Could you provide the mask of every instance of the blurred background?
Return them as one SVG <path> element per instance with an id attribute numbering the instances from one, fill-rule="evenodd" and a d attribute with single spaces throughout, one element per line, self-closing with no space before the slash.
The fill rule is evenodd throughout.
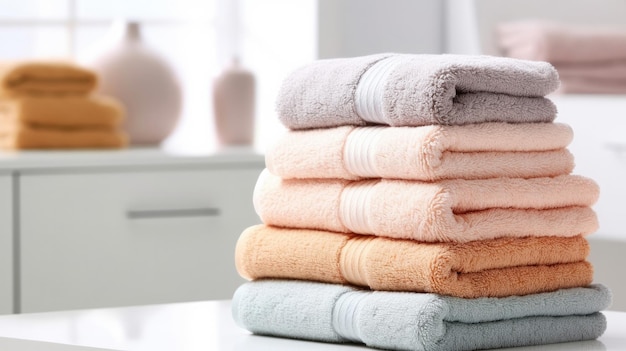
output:
<path id="1" fill-rule="evenodd" d="M 170 117 L 176 121 L 163 138 L 146 143 L 133 143 L 123 154 L 133 153 L 136 146 L 182 154 L 204 155 L 194 160 L 101 154 L 89 154 L 78 160 L 67 154 L 52 152 L 31 162 L 27 153 L 0 157 L 7 179 L 0 178 L 0 193 L 6 184 L 6 203 L 0 204 L 0 215 L 13 225 L 2 233 L 8 257 L 0 267 L 0 280 L 7 276 L 10 287 L 0 292 L 0 304 L 8 300 L 2 312 L 34 311 L 180 301 L 207 298 L 227 298 L 241 281 L 231 266 L 234 242 L 243 228 L 258 221 L 251 204 L 253 183 L 263 166 L 263 150 L 286 129 L 279 124 L 273 104 L 283 79 L 293 70 L 316 59 L 357 56 L 385 52 L 424 54 L 446 53 L 504 55 L 552 61 L 570 89 L 551 96 L 559 108 L 558 121 L 572 124 L 576 137 L 570 148 L 577 160 L 576 172 L 599 182 L 603 193 L 596 207 L 602 227 L 592 242 L 592 256 L 598 279 L 611 287 L 616 295 L 615 309 L 626 310 L 626 283 L 613 268 L 622 266 L 626 248 L 623 199 L 626 195 L 626 118 L 626 1 L 620 0 L 263 0 L 0 0 L 0 61 L 67 59 L 97 70 L 97 60 L 112 52 L 111 45 L 136 37 L 171 73 L 174 88 L 180 92 L 180 113 Z M 96 296 L 90 286 L 104 288 L 107 284 L 82 284 L 85 277 L 127 284 L 138 279 L 129 271 L 98 260 L 84 247 L 101 244 L 110 250 L 123 246 L 137 250 L 144 248 L 146 257 L 135 256 L 137 251 L 126 251 L 124 265 L 145 259 L 143 266 L 150 267 L 166 257 L 182 266 L 165 273 L 152 271 L 151 280 Z M 253 120 L 235 120 L 229 128 L 240 131 L 250 128 L 253 137 L 230 143 L 218 135 L 219 119 L 215 111 L 216 82 L 225 77 L 237 80 L 248 94 L 240 97 L 223 84 L 224 91 L 232 93 L 223 115 L 244 114 L 232 106 L 253 106 L 244 113 Z M 144 229 L 122 222 L 132 204 L 170 214 L 178 211 L 159 205 L 168 201 L 183 209 L 198 206 L 211 216 L 222 214 L 221 219 L 144 224 Z M 165 236 L 186 231 L 205 242 L 163 239 L 160 249 L 123 238 L 118 241 L 76 240 L 86 229 L 106 235 L 144 230 Z M 167 279 L 181 278 L 192 268 L 201 273 L 205 258 L 191 248 L 218 243 L 222 262 L 228 265 L 226 279 L 218 270 L 207 273 L 207 282 L 198 289 L 196 277 L 181 283 L 178 290 Z M 250 154 L 214 159 L 214 154 L 226 146 L 254 146 Z M 61 255 L 50 251 L 64 246 L 50 237 L 41 248 L 34 248 L 48 234 L 62 235 L 73 249 Z M 103 70 L 135 91 L 156 89 L 157 84 L 142 80 L 129 82 Z M 217 212 L 211 199 L 212 187 L 223 187 L 219 196 L 230 201 Z M 74 269 L 81 272 L 57 283 L 49 276 Z M 207 228 L 221 228 L 217 231 L 229 240 L 202 237 Z M 218 294 L 208 294 L 223 278 L 230 284 Z M 61 201 L 66 206 L 58 217 L 50 214 L 50 208 Z M 171 294 L 159 294 L 160 285 L 169 285 Z M 155 115 L 144 127 L 159 123 Z M 91 197 L 86 191 L 97 188 L 101 191 Z M 58 257 L 63 257 L 64 265 L 55 267 Z M 181 245 L 170 257 L 171 245 Z M 53 291 L 39 304 L 44 291 Z M 54 294 L 68 296 L 55 302 Z M 562 50 L 576 48 L 575 55 Z M 114 276 L 128 274 L 118 282 Z M 126 23 L 121 32 L 116 23 Z"/>
<path id="2" fill-rule="evenodd" d="M 498 25 L 521 20 L 541 20 L 560 25 L 577 25 L 583 28 L 626 26 L 623 14 L 626 7 L 623 1 L 613 0 L 568 2 L 564 0 L 538 1 L 393 0 L 386 2 L 371 0 L 303 0 L 296 3 L 285 0 L 251 1 L 206 0 L 131 0 L 26 0 L 22 1 L 0 0 L 0 59 L 49 58 L 69 58 L 84 62 L 98 53 L 110 38 L 114 21 L 121 20 L 137 22 L 141 28 L 142 41 L 172 67 L 183 89 L 182 113 L 178 124 L 162 146 L 188 152 L 206 152 L 215 148 L 215 133 L 212 113 L 212 82 L 235 56 L 256 78 L 254 141 L 257 149 L 262 151 L 273 137 L 283 131 L 274 113 L 274 98 L 283 78 L 294 69 L 314 59 L 365 55 L 382 52 L 425 53 L 433 54 L 448 53 L 506 55 L 496 36 Z M 523 31 L 530 32 L 534 27 L 525 27 Z M 542 38 L 540 33 L 529 40 Z"/>
<path id="3" fill-rule="evenodd" d="M 317 1 L 307 0 L 295 2 L 283 0 L 258 1 L 196 0 L 128 0 L 30 0 L 22 1 L 0 0 L 0 59 L 57 58 L 71 58 L 79 61 L 94 54 L 107 41 L 113 22 L 120 19 L 139 22 L 144 43 L 170 64 L 181 83 L 184 98 L 182 115 L 175 131 L 166 141 L 164 146 L 191 152 L 203 152 L 214 148 L 215 142 L 211 100 L 212 81 L 229 62 L 231 53 L 236 51 L 245 67 L 254 73 L 257 83 L 256 114 L 259 119 L 255 133 L 260 146 L 280 128 L 273 112 L 273 97 L 283 77 L 292 69 L 317 57 Z M 232 14 L 233 5 L 239 8 L 236 14 Z"/>

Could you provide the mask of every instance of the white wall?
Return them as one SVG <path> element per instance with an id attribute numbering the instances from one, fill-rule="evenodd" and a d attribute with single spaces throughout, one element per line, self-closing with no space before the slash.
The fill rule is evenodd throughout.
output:
<path id="1" fill-rule="evenodd" d="M 318 58 L 349 57 L 385 52 L 418 53 L 441 53 L 443 48 L 443 0 L 318 0 Z"/>
<path id="2" fill-rule="evenodd" d="M 551 0 L 549 5 L 543 0 L 345 0 L 318 0 L 318 58 L 346 57 L 385 52 L 426 53 L 440 53 L 445 52 L 469 54 L 497 54 L 493 41 L 492 31 L 495 24 L 501 21 L 533 17 L 585 24 L 613 24 L 626 25 L 624 13 L 626 3 L 622 0 Z"/>

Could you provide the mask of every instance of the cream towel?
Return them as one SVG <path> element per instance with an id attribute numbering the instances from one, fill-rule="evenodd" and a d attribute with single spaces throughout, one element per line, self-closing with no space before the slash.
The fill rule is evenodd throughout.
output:
<path id="1" fill-rule="evenodd" d="M 432 124 L 460 125 L 485 122 L 550 122 L 556 117 L 556 106 L 544 96 L 558 88 L 559 82 L 557 72 L 550 64 L 499 57 L 451 55 L 405 55 L 383 54 L 362 57 L 320 60 L 298 69 L 286 78 L 277 96 L 277 109 L 280 120 L 290 129 L 302 129 L 319 128 L 347 125 L 384 124 L 394 126 L 416 126 Z"/>
<path id="2" fill-rule="evenodd" d="M 570 173 L 574 166 L 574 159 L 570 152 L 564 149 L 572 141 L 573 131 L 568 125 L 555 123 L 530 123 L 518 124 L 496 123 L 482 123 L 462 126 L 382 127 L 344 127 L 287 132 L 266 154 L 266 165 L 270 172 L 283 178 L 340 178 L 345 179 L 378 178 L 414 179 L 428 181 L 453 178 L 471 179 L 501 177 L 517 177 L 522 178 L 556 176 Z"/>
<path id="3" fill-rule="evenodd" d="M 465 242 L 507 236 L 517 237 L 530 236 L 570 236 L 589 234 L 598 228 L 596 213 L 589 207 L 598 199 L 599 189 L 595 182 L 583 177 L 571 175 L 548 178 L 498 178 L 479 180 L 446 180 L 435 183 L 383 179 L 360 181 L 307 179 L 303 180 L 284 180 L 271 174 L 266 170 L 260 176 L 253 194 L 255 209 L 265 224 L 284 227 L 316 229 L 367 234 L 432 242 L 443 241 Z"/>
<path id="4" fill-rule="evenodd" d="M 341 284 L 350 284 L 378 290 L 428 292 L 467 298 L 486 297 L 497 297 L 531 294 L 565 288 L 586 286 L 592 282 L 592 266 L 585 260 L 588 255 L 589 247 L 587 241 L 580 236 L 566 238 L 557 237 L 502 238 L 461 244 L 455 243 L 422 243 L 411 240 L 404 240 L 320 231 L 276 228 L 263 225 L 249 227 L 240 237 L 236 247 L 235 260 L 238 271 L 244 278 L 251 279 L 267 278 L 309 280 Z"/>

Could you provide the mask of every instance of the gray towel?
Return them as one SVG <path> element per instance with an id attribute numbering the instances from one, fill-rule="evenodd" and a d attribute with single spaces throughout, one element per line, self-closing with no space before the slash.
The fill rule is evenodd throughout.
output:
<path id="1" fill-rule="evenodd" d="M 285 79 L 277 97 L 277 109 L 280 120 L 290 129 L 322 128 L 349 125 L 381 124 L 395 126 L 417 126 L 434 124 L 457 125 L 486 122 L 508 122 L 515 123 L 538 122 L 552 122 L 556 116 L 556 107 L 550 100 L 543 97 L 559 88 L 558 72 L 548 63 L 487 56 L 443 55 L 412 55 L 380 54 L 365 57 L 320 60 L 298 69 Z"/>
<path id="2" fill-rule="evenodd" d="M 277 280 L 247 282 L 235 292 L 232 303 L 233 317 L 238 324 L 256 334 L 339 343 L 350 342 L 364 343 L 371 347 L 395 350 L 468 350 L 533 345 L 594 339 L 600 336 L 606 328 L 605 318 L 599 311 L 607 308 L 610 302 L 610 294 L 607 288 L 601 285 L 594 285 L 584 288 L 564 289 L 549 293 L 499 298 L 464 299 L 433 294 L 356 290 L 348 286 L 299 281 Z"/>

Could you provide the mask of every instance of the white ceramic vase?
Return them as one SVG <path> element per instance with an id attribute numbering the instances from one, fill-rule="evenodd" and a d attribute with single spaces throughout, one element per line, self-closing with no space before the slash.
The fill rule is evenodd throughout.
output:
<path id="1" fill-rule="evenodd" d="M 139 23 L 119 21 L 114 23 L 108 36 L 105 40 L 104 45 L 91 57 L 83 63 L 97 72 L 100 78 L 98 93 L 118 98 L 126 110 L 126 115 L 124 127 L 129 136 L 131 145 L 153 145 L 161 143 L 175 128 L 180 116 L 182 103 L 182 96 L 180 84 L 173 71 L 166 61 L 142 42 Z"/>

